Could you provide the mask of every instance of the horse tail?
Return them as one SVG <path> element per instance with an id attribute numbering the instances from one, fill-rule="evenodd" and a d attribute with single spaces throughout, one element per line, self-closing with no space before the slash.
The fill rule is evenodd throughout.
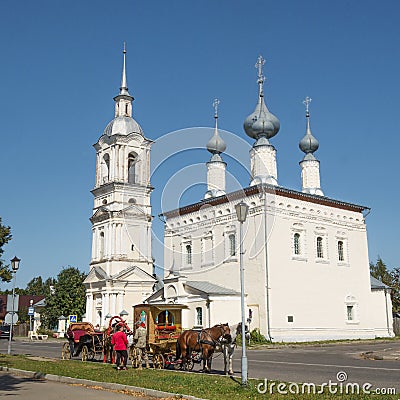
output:
<path id="1" fill-rule="evenodd" d="M 176 345 L 176 359 L 180 359 L 181 355 L 181 347 L 179 343 L 179 340 L 177 340 Z"/>

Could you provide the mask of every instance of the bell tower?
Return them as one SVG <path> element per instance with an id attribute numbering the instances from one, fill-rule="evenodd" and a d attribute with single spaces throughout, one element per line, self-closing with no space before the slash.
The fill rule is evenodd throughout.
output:
<path id="1" fill-rule="evenodd" d="M 139 303 L 151 293 L 154 282 L 153 273 L 153 261 L 151 249 L 151 234 L 152 220 L 150 200 L 152 189 L 150 182 L 150 152 L 153 142 L 145 137 L 142 128 L 133 118 L 132 104 L 134 99 L 128 91 L 126 73 L 126 50 L 124 45 L 122 77 L 119 94 L 114 97 L 115 105 L 115 117 L 106 127 L 94 147 L 96 151 L 96 175 L 95 186 L 92 192 L 94 199 L 93 215 L 90 219 L 92 226 L 92 254 L 89 274 L 85 282 L 87 289 L 86 319 L 104 327 L 106 315 L 113 315 L 132 309 L 132 305 Z"/>

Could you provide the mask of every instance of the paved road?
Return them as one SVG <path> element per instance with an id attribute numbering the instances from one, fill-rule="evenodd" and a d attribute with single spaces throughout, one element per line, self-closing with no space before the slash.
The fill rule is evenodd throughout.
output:
<path id="1" fill-rule="evenodd" d="M 303 382 L 319 384 L 326 383 L 330 380 L 335 382 L 338 372 L 345 372 L 348 378 L 346 382 L 357 383 L 361 385 L 365 383 L 370 383 L 376 388 L 395 388 L 400 394 L 400 361 L 394 360 L 366 360 L 361 357 L 361 353 L 371 351 L 377 352 L 381 354 L 400 354 L 400 341 L 336 344 L 320 346 L 301 346 L 273 348 L 262 350 L 251 350 L 247 352 L 249 367 L 249 377 L 290 382 Z M 15 353 L 36 355 L 60 358 L 62 342 L 46 341 L 31 342 L 15 340 L 12 348 Z M 234 355 L 234 365 L 235 375 L 240 375 L 240 365 L 241 349 L 237 348 Z M 220 372 L 223 368 L 223 362 L 222 357 L 216 357 L 213 362 L 213 369 Z M 4 353 L 8 350 L 6 340 L 0 340 L 0 353 Z M 195 365 L 195 370 L 199 370 L 199 366 Z"/>
<path id="2" fill-rule="evenodd" d="M 119 400 L 132 400 L 132 396 L 113 391 L 98 390 L 79 385 L 64 384 L 45 380 L 37 380 L 3 372 L 0 372 L 0 398 L 5 398 L 10 396 L 14 400 L 69 400 L 74 399 L 97 400 L 108 400 L 112 399 Z M 151 398 L 140 396 L 140 400 L 146 400 Z"/>

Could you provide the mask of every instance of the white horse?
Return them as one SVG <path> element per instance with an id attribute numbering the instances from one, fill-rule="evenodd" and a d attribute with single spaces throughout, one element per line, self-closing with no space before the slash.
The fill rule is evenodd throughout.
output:
<path id="1" fill-rule="evenodd" d="M 233 364 L 232 360 L 234 351 L 237 345 L 236 341 L 237 335 L 242 333 L 241 323 L 231 326 L 231 336 L 232 340 L 228 341 L 229 340 L 220 340 L 215 349 L 215 352 L 222 352 L 224 359 L 224 371 L 225 375 L 233 375 L 234 373 L 233 368 Z M 249 332 L 248 327 L 246 324 L 245 329 L 245 336 L 247 340 Z"/>

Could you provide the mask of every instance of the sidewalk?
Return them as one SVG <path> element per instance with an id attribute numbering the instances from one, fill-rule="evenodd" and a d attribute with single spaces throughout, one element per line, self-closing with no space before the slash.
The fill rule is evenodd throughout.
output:
<path id="1" fill-rule="evenodd" d="M 173 393 L 166 392 L 150 389 L 114 383 L 93 381 L 89 380 L 55 375 L 49 374 L 45 374 L 38 372 L 27 371 L 0 366 L 0 376 L 17 376 L 26 378 L 30 381 L 48 381 L 71 385 L 77 385 L 88 388 L 105 390 L 136 397 L 140 397 L 144 400 L 159 399 L 170 399 L 177 398 L 191 400 L 204 400 L 197 397 Z M 31 400 L 35 400 L 32 396 L 31 392 L 29 390 L 27 399 Z M 2 388 L 4 380 L 1 380 L 0 387 L 0 392 Z M 43 399 L 43 392 L 41 389 L 40 394 L 40 399 Z M 100 400 L 97 392 L 96 400 Z M 62 396 L 58 397 L 57 396 L 53 398 L 63 398 Z"/>

